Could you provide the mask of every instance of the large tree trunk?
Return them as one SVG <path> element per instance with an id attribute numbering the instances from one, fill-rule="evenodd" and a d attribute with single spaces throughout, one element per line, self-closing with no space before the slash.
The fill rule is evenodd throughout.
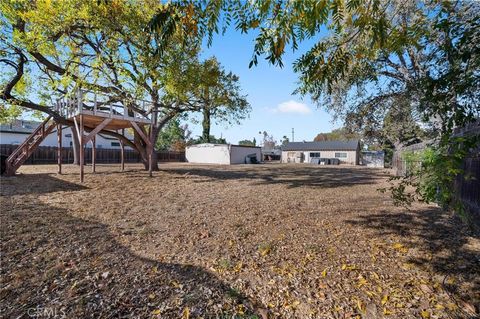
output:
<path id="1" fill-rule="evenodd" d="M 141 161 L 144 166 L 145 170 L 149 170 L 148 153 L 148 148 L 144 141 L 142 139 L 140 135 L 135 131 L 134 132 L 134 143 L 136 146 L 139 152 L 141 157 Z M 158 166 L 157 157 L 155 150 L 154 149 L 152 156 L 152 169 L 153 171 L 157 171 L 159 170 Z M 156 140 L 156 138 L 153 139 Z"/>
<path id="2" fill-rule="evenodd" d="M 205 107 L 203 110 L 203 116 L 202 127 L 203 129 L 202 134 L 202 138 L 203 142 L 211 143 L 210 142 L 210 137 L 211 117 L 211 112 L 209 108 Z"/>
<path id="3" fill-rule="evenodd" d="M 149 169 L 148 160 L 147 146 L 135 130 L 134 133 L 134 144 L 136 145 L 139 152 L 145 169 L 147 170 Z M 154 127 L 151 141 L 155 147 L 156 142 L 158 139 L 158 135 L 160 134 L 161 130 L 177 113 L 171 113 L 173 114 L 168 114 L 164 116 L 158 121 Z M 152 170 L 157 171 L 159 170 L 158 163 L 158 158 L 154 147 L 154 151 L 152 155 Z M 145 134 L 148 136 L 146 131 Z"/>

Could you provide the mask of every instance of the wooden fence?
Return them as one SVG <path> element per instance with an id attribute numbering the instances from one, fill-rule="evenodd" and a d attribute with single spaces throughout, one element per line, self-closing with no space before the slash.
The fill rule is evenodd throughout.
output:
<path id="1" fill-rule="evenodd" d="M 470 218 L 480 227 L 480 145 L 476 149 L 472 150 L 470 154 L 463 160 L 462 167 L 463 173 L 458 175 L 454 182 L 455 193 L 464 205 L 467 210 L 470 214 Z M 397 176 L 405 176 L 411 173 L 412 169 L 416 166 L 422 165 L 420 162 L 407 162 L 404 157 L 405 152 L 418 152 L 435 143 L 435 141 L 429 141 L 421 143 L 415 144 L 404 148 L 400 151 L 394 153 L 392 161 L 392 167 Z M 475 135 L 480 134 L 480 120 L 462 128 L 455 130 L 454 135 L 457 136 Z"/>
<path id="2" fill-rule="evenodd" d="M 480 225 L 480 157 L 474 157 L 470 158 L 466 158 L 462 164 L 462 168 L 464 173 L 460 175 L 456 178 L 454 186 L 457 194 L 467 209 L 472 215 L 471 217 L 476 219 L 476 222 Z"/>
<path id="3" fill-rule="evenodd" d="M 39 146 L 33 153 L 25 163 L 26 164 L 57 164 L 57 147 Z M 120 149 L 108 149 L 96 148 L 96 163 L 120 163 L 121 159 L 121 153 Z M 185 162 L 185 153 L 183 152 L 157 151 L 157 160 L 160 162 Z M 140 154 L 133 150 L 125 149 L 124 154 L 125 163 L 137 163 L 141 162 Z M 73 149 L 70 147 L 62 147 L 62 162 L 67 164 L 73 162 Z M 0 154 L 9 156 L 18 146 L 16 145 L 4 144 L 0 144 Z M 92 153 L 92 148 L 85 148 L 85 163 L 91 163 Z"/>
<path id="4" fill-rule="evenodd" d="M 405 156 L 404 158 L 405 153 L 413 153 L 418 152 L 423 150 L 427 147 L 434 144 L 434 141 L 428 141 L 420 143 L 411 145 L 403 148 L 399 151 L 394 151 L 392 159 L 392 167 L 396 176 L 406 176 L 411 173 L 412 169 L 422 163 L 412 161 L 408 162 L 406 161 Z"/>

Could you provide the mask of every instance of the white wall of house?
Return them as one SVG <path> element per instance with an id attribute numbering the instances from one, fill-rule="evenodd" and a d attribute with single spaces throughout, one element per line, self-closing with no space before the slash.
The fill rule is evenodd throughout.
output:
<path id="1" fill-rule="evenodd" d="M 199 144 L 186 147 L 186 151 L 185 155 L 187 162 L 193 163 L 212 164 L 219 164 L 230 165 L 230 156 L 229 145 L 223 144 Z"/>
<path id="2" fill-rule="evenodd" d="M 259 163 L 262 159 L 261 152 L 261 148 L 259 147 L 251 147 L 243 146 L 231 145 L 230 156 L 230 164 L 245 164 L 246 162 L 246 157 L 249 155 L 255 154 L 256 158 Z"/>
<path id="3" fill-rule="evenodd" d="M 27 133 L 6 132 L 0 132 L 0 144 L 6 144 L 19 145 L 31 134 Z M 104 135 L 97 135 L 96 140 L 96 144 L 97 148 L 114 149 L 120 149 L 120 144 L 118 140 L 114 138 L 108 138 Z M 71 127 L 64 127 L 62 131 L 62 147 L 70 147 L 72 140 L 72 134 Z M 45 138 L 39 146 L 57 146 L 57 131 L 55 130 Z M 86 147 L 88 148 L 92 147 L 92 143 L 88 143 Z"/>
<path id="4" fill-rule="evenodd" d="M 303 155 L 303 163 L 310 163 L 312 153 L 320 153 L 320 158 L 338 158 L 341 164 L 358 165 L 358 158 L 359 154 L 355 151 L 328 151 L 325 150 L 321 151 L 282 151 L 282 155 L 281 160 L 282 163 L 300 163 Z"/>
<path id="5" fill-rule="evenodd" d="M 302 157 L 300 156 L 303 156 L 304 152 L 298 151 L 282 151 L 281 158 L 281 162 L 284 163 L 301 163 L 306 161 L 302 161 Z"/>

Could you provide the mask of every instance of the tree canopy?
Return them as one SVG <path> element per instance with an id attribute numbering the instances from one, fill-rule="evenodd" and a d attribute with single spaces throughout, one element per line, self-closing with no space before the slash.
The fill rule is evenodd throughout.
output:
<path id="1" fill-rule="evenodd" d="M 251 109 L 250 105 L 246 98 L 246 96 L 242 94 L 239 79 L 239 77 L 231 72 L 226 72 L 214 56 L 202 62 L 198 62 L 195 66 L 195 71 L 196 77 L 187 84 L 192 95 L 192 98 L 198 106 L 199 110 L 202 114 L 202 138 L 204 142 L 210 142 L 210 131 L 212 118 L 218 123 L 233 124 L 238 124 L 247 117 Z"/>
<path id="2" fill-rule="evenodd" d="M 110 103 L 121 102 L 131 111 L 155 117 L 154 138 L 165 123 L 179 113 L 193 110 L 192 106 L 182 99 L 186 92 L 174 91 L 166 89 L 194 75 L 187 72 L 178 72 L 171 76 L 179 63 L 186 69 L 198 53 L 198 43 L 192 42 L 186 45 L 179 40 L 180 36 L 175 34 L 161 56 L 157 54 L 155 39 L 145 27 L 161 5 L 156 1 L 117 1 L 109 3 L 90 1 L 48 1 L 22 2 L 12 1 L 1 1 L 1 31 L 0 42 L 2 59 L 0 61 L 7 71 L 1 74 L 0 95 L 3 110 L 13 110 L 1 112 L 7 116 L 17 111 L 19 107 L 51 115 L 58 123 L 71 124 L 55 108 L 55 99 L 61 96 L 70 96 L 76 94 L 76 90 L 81 89 L 107 95 Z M 145 145 L 136 133 L 135 144 L 113 132 L 104 132 L 122 139 L 126 144 L 136 149 L 146 158 Z M 142 100 L 149 100 L 148 106 L 144 108 Z"/>
<path id="3" fill-rule="evenodd" d="M 160 150 L 171 151 L 185 151 L 185 147 L 187 146 L 191 139 L 191 132 L 189 129 L 187 124 L 182 125 L 179 116 L 171 120 L 164 126 L 160 132 L 156 141 L 156 149 Z"/>
<path id="4" fill-rule="evenodd" d="M 348 129 L 344 128 L 339 128 L 326 133 L 319 133 L 314 139 L 314 141 L 323 141 L 340 140 L 344 140 L 357 139 L 361 138 L 361 135 L 357 133 L 349 131 Z"/>
<path id="5" fill-rule="evenodd" d="M 206 67 L 197 60 L 201 41 L 195 40 L 185 41 L 180 29 L 171 31 L 168 43 L 159 43 L 146 26 L 165 5 L 153 0 L 129 1 L 53 1 L 41 0 L 33 2 L 8 0 L 0 3 L 1 14 L 0 57 L 3 72 L 0 76 L 1 121 L 19 116 L 24 109 L 50 115 L 59 123 L 72 124 L 56 110 L 55 100 L 62 96 L 72 96 L 80 89 L 108 96 L 106 103 L 121 102 L 132 112 L 154 117 L 153 138 L 154 142 L 163 126 L 174 117 L 186 112 L 198 112 L 205 108 L 206 102 L 211 102 L 208 106 L 214 108 L 217 118 L 239 120 L 248 109 L 248 104 L 240 92 L 238 77 L 225 71 L 215 62 L 220 80 L 212 81 L 213 77 L 198 77 L 199 73 Z M 114 132 L 103 132 L 124 140 L 126 144 L 139 151 L 146 162 L 146 145 L 136 133 L 134 143 Z M 210 95 L 201 95 L 200 89 L 214 85 Z M 242 109 L 237 116 L 230 118 L 229 111 L 236 112 L 236 106 Z"/>
<path id="6" fill-rule="evenodd" d="M 256 146 L 256 139 L 254 138 L 251 140 L 247 140 L 249 139 L 242 140 L 238 142 L 239 145 L 252 146 Z"/>
<path id="7" fill-rule="evenodd" d="M 314 38 L 317 42 L 295 62 L 294 68 L 301 78 L 297 92 L 309 95 L 340 118 L 350 123 L 361 124 L 360 130 L 366 129 L 367 134 L 379 130 L 379 125 L 395 104 L 403 104 L 407 98 L 416 108 L 409 107 L 416 122 L 436 123 L 444 129 L 470 121 L 478 115 L 478 54 L 478 38 L 479 4 L 475 2 L 376 0 L 284 1 L 264 0 L 251 2 L 239 1 L 183 1 L 172 2 L 153 18 L 150 25 L 159 42 L 169 33 L 165 26 L 169 23 L 182 30 L 185 36 L 206 37 L 211 42 L 212 34 L 232 25 L 241 32 L 254 31 L 257 35 L 253 50 L 251 65 L 256 64 L 260 55 L 273 64 L 282 65 L 282 56 L 288 47 L 296 49 L 301 41 Z M 449 101 L 441 107 L 438 101 Z M 439 121 L 433 120 L 444 117 Z"/>

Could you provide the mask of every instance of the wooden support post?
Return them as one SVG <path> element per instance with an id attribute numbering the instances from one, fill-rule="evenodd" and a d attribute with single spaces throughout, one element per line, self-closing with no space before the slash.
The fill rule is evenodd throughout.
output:
<path id="1" fill-rule="evenodd" d="M 151 123 L 150 128 L 149 140 L 150 142 L 148 146 L 149 152 L 149 176 L 152 177 L 152 168 L 153 162 L 152 164 L 153 159 L 154 143 L 152 142 L 153 136 L 153 126 Z"/>
<path id="2" fill-rule="evenodd" d="M 63 125 L 59 124 L 57 126 L 57 156 L 58 170 L 58 174 L 62 174 L 62 126 Z"/>
<path id="3" fill-rule="evenodd" d="M 93 112 L 95 116 L 97 112 L 97 94 L 95 91 L 94 96 L 94 107 Z"/>
<path id="4" fill-rule="evenodd" d="M 124 169 L 124 145 L 123 140 L 120 139 L 119 142 L 120 140 L 121 154 L 121 170 L 123 173 Z M 122 129 L 122 135 L 125 136 L 125 129 Z"/>
<path id="5" fill-rule="evenodd" d="M 153 155 L 153 148 L 152 146 L 148 146 L 148 151 L 149 149 L 148 153 L 149 167 L 149 175 L 150 177 L 154 176 L 152 174 L 152 168 L 153 162 L 152 164 L 153 158 L 152 159 Z"/>
<path id="6" fill-rule="evenodd" d="M 79 115 L 80 121 L 79 119 L 80 124 L 79 131 L 79 142 L 80 146 L 79 150 L 80 170 L 80 180 L 83 184 L 84 180 L 84 131 L 84 124 L 83 115 L 81 114 Z"/>
<path id="7" fill-rule="evenodd" d="M 96 135 L 92 137 L 92 173 L 95 173 L 96 171 Z"/>
<path id="8" fill-rule="evenodd" d="M 94 129 L 87 135 L 86 135 L 84 139 L 84 143 L 86 144 L 95 136 L 109 124 L 112 120 L 111 118 L 107 118 Z"/>
<path id="9" fill-rule="evenodd" d="M 83 108 L 82 101 L 82 93 L 81 89 L 78 89 L 77 94 L 77 110 L 80 114 L 81 113 Z"/>

